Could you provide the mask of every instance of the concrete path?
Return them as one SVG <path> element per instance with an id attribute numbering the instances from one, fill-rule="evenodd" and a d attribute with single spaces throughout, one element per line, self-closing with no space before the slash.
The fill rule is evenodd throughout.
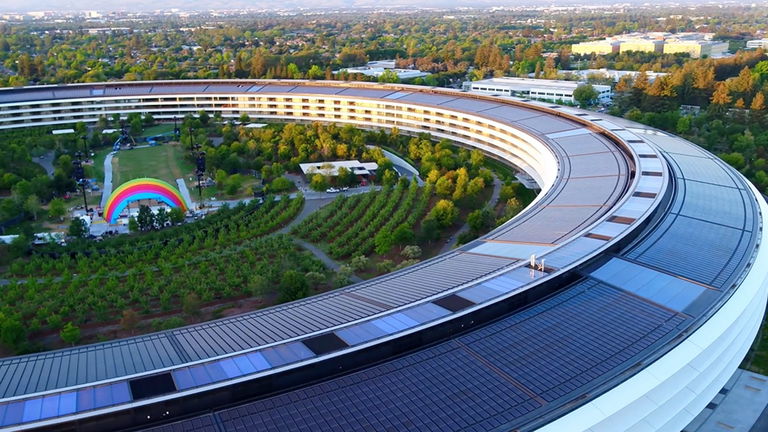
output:
<path id="1" fill-rule="evenodd" d="M 396 171 L 402 176 L 404 176 L 410 180 L 411 178 L 415 177 L 419 186 L 424 186 L 425 182 L 420 178 L 418 170 L 402 158 L 391 152 L 381 148 L 384 155 L 392 162 L 395 167 Z M 366 147 L 377 147 L 375 146 L 370 146 L 370 145 Z"/>
<path id="2" fill-rule="evenodd" d="M 316 201 L 333 200 L 336 196 L 341 195 L 351 196 L 368 192 L 371 190 L 380 190 L 381 186 L 370 186 L 366 187 L 352 188 L 344 192 L 334 193 L 318 192 L 310 190 L 302 190 L 304 197 L 307 202 Z M 243 198 L 245 199 L 225 200 L 211 200 L 209 199 L 205 201 L 205 207 L 212 210 L 217 207 L 220 207 L 224 205 L 234 206 L 241 202 L 248 204 L 254 198 Z M 298 193 L 295 192 L 287 195 L 287 196 L 292 199 L 297 197 Z M 274 199 L 280 200 L 283 195 L 277 195 Z"/>
<path id="3" fill-rule="evenodd" d="M 327 198 L 322 199 L 306 200 L 301 212 L 287 225 L 277 232 L 287 234 L 288 234 L 292 228 L 300 223 L 316 211 L 327 205 L 334 201 L 335 198 Z"/>
<path id="4" fill-rule="evenodd" d="M 728 431 L 755 432 L 768 430 L 768 377 L 738 368 L 723 388 L 707 406 L 683 431 L 688 432 L 717 432 Z"/>
<path id="5" fill-rule="evenodd" d="M 194 203 L 191 198 L 190 193 L 185 182 L 183 178 L 179 178 L 175 180 L 182 196 L 186 202 L 189 208 L 194 208 Z"/>
<path id="6" fill-rule="evenodd" d="M 101 208 L 105 208 L 108 200 L 112 192 L 113 185 L 112 184 L 113 173 L 112 166 L 112 160 L 114 156 L 117 152 L 112 151 L 105 157 L 104 164 L 104 179 L 102 196 L 100 206 Z"/>
<path id="7" fill-rule="evenodd" d="M 320 249 L 310 243 L 300 239 L 294 238 L 294 242 L 311 252 L 328 268 L 334 271 L 338 271 L 340 266 L 338 262 L 329 257 Z M 364 281 L 361 278 L 353 274 L 350 277 L 350 281 L 354 283 L 360 282 Z"/>
<path id="8" fill-rule="evenodd" d="M 55 170 L 53 163 L 55 154 L 53 151 L 50 151 L 40 157 L 32 158 L 33 162 L 34 162 L 43 167 L 49 177 L 53 177 Z"/>
<path id="9" fill-rule="evenodd" d="M 327 197 L 323 199 L 306 200 L 303 208 L 299 215 L 287 225 L 277 232 L 283 234 L 288 234 L 293 227 L 301 222 L 315 212 L 319 210 L 323 207 L 333 202 L 335 198 Z M 322 250 L 308 242 L 297 238 L 293 238 L 294 242 L 314 254 L 328 268 L 334 271 L 338 271 L 340 264 L 325 254 Z M 363 280 L 356 275 L 352 274 L 349 279 L 354 283 L 360 282 Z"/>
<path id="10" fill-rule="evenodd" d="M 493 177 L 493 189 L 492 194 L 489 200 L 486 204 L 488 208 L 493 209 L 498 202 L 501 188 L 503 184 L 494 172 Z M 440 252 L 441 254 L 449 251 L 455 247 L 459 236 L 463 233 L 469 231 L 469 226 L 466 222 L 458 231 L 449 238 L 447 243 L 443 247 Z"/>

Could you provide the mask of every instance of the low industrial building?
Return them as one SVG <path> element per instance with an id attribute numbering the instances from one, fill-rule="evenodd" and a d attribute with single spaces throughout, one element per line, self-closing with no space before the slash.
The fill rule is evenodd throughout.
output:
<path id="1" fill-rule="evenodd" d="M 577 103 L 572 94 L 579 86 L 586 85 L 584 82 L 507 77 L 495 78 L 463 83 L 465 90 L 487 94 L 507 96 L 515 96 L 533 99 L 539 99 Z M 598 101 L 602 103 L 610 102 L 612 98 L 611 86 L 605 85 L 592 85 L 598 93 Z"/>
<path id="2" fill-rule="evenodd" d="M 315 174 L 319 174 L 330 177 L 338 176 L 338 172 L 340 168 L 346 168 L 356 175 L 366 177 L 373 175 L 378 168 L 377 162 L 369 162 L 363 163 L 356 160 L 348 160 L 346 161 L 332 161 L 305 163 L 299 165 L 304 175 L 308 177 Z"/>
<path id="3" fill-rule="evenodd" d="M 760 48 L 768 50 L 768 39 L 760 39 L 756 40 L 752 40 L 746 42 L 746 48 L 751 49 L 755 49 Z"/>
<path id="4" fill-rule="evenodd" d="M 714 57 L 722 57 L 728 50 L 729 46 L 727 42 L 688 40 L 672 40 L 664 42 L 663 49 L 664 54 L 689 53 L 691 58 Z"/>
<path id="5" fill-rule="evenodd" d="M 713 33 L 681 33 L 675 34 L 659 32 L 652 33 L 635 33 L 615 36 L 598 41 L 590 41 L 572 45 L 572 54 L 597 54 L 601 55 L 619 52 L 623 53 L 633 51 L 663 53 L 667 54 L 688 53 L 692 58 L 709 57 L 722 57 L 728 52 L 728 42 L 712 41 Z"/>
<path id="6" fill-rule="evenodd" d="M 621 41 L 619 51 L 622 53 L 633 51 L 642 52 L 652 52 L 659 53 L 663 52 L 664 41 L 656 39 L 637 38 L 633 38 Z"/>
<path id="7" fill-rule="evenodd" d="M 615 40 L 605 39 L 607 40 L 585 42 L 572 45 L 572 53 L 586 55 L 593 54 L 604 55 L 619 52 L 620 42 Z"/>
<path id="8" fill-rule="evenodd" d="M 584 81 L 592 77 L 599 77 L 609 79 L 616 83 L 625 76 L 629 76 L 634 79 L 643 72 L 638 71 L 616 70 L 603 68 L 599 69 L 569 70 L 558 70 L 558 75 L 562 75 L 574 77 L 578 80 Z M 652 83 L 656 78 L 667 75 L 669 73 L 659 72 L 645 71 L 648 81 Z"/>
<path id="9" fill-rule="evenodd" d="M 366 65 L 366 66 L 346 68 L 335 72 L 337 74 L 345 71 L 350 74 L 360 74 L 377 78 L 379 77 L 387 71 L 391 71 L 395 73 L 400 80 L 405 80 L 428 76 L 428 73 L 417 70 L 392 68 L 386 67 L 375 67 Z"/>

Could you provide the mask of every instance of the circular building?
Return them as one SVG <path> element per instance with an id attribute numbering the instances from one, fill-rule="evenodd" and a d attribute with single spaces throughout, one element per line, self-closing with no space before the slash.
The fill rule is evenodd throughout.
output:
<path id="1" fill-rule="evenodd" d="M 349 82 L 208 80 L 104 83 L 6 89 L 0 90 L 0 129 L 94 121 L 103 115 L 145 113 L 167 120 L 203 110 L 229 119 L 247 115 L 269 121 L 316 121 L 430 134 L 481 151 L 528 174 L 542 189 L 536 200 L 518 216 L 476 241 L 403 270 L 300 301 L 198 325 L 121 340 L 0 360 L 0 426 L 11 429 L 97 430 L 150 427 L 157 431 L 188 430 L 436 430 L 443 431 L 680 430 L 708 404 L 735 370 L 757 334 L 767 301 L 766 268 L 754 264 L 767 260 L 762 219 L 767 205 L 753 186 L 715 156 L 682 139 L 629 121 L 570 108 L 514 98 L 483 96 L 436 88 Z"/>

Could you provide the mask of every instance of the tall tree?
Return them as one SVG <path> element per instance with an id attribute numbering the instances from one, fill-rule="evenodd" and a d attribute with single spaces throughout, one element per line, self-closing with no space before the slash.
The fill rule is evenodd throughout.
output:
<path id="1" fill-rule="evenodd" d="M 758 92 L 753 99 L 751 105 L 750 104 L 750 109 L 754 111 L 761 111 L 765 110 L 766 107 L 765 102 L 765 97 L 763 93 L 762 92 Z"/>
<path id="2" fill-rule="evenodd" d="M 136 219 L 140 231 L 148 231 L 154 228 L 155 224 L 155 216 L 149 207 L 145 205 L 141 205 Z"/>
<path id="3" fill-rule="evenodd" d="M 732 99 L 729 93 L 729 89 L 725 82 L 718 82 L 715 86 L 715 90 L 712 96 L 711 101 L 712 104 L 722 107 L 731 103 Z"/>
<path id="4" fill-rule="evenodd" d="M 68 322 L 64 326 L 60 332 L 60 337 L 64 342 L 69 344 L 73 346 L 80 340 L 81 333 L 79 327 L 75 326 L 72 322 Z"/>
<path id="5" fill-rule="evenodd" d="M 251 59 L 250 70 L 249 74 L 251 78 L 261 78 L 266 74 L 267 68 L 266 60 L 261 50 L 257 50 Z"/>

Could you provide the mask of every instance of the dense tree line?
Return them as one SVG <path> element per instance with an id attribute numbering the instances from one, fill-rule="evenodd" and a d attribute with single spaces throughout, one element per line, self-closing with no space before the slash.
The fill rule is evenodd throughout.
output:
<path id="1" fill-rule="evenodd" d="M 768 57 L 761 49 L 724 59 L 704 59 L 692 60 L 679 67 L 672 68 L 668 75 L 657 78 L 651 83 L 645 74 L 640 74 L 634 79 L 621 79 L 616 88 L 615 105 L 610 109 L 612 113 L 684 136 L 718 155 L 737 169 L 741 171 L 763 191 L 768 190 L 768 110 L 765 105 L 768 94 Z"/>
<path id="2" fill-rule="evenodd" d="M 696 12 L 701 18 L 690 18 L 691 10 L 672 7 L 661 10 L 654 8 L 632 8 L 623 13 L 602 15 L 589 12 L 553 13 L 543 10 L 495 11 L 491 14 L 455 13 L 450 16 L 430 13 L 395 15 L 380 13 L 282 17 L 265 15 L 153 20 L 131 24 L 130 30 L 92 34 L 87 31 L 91 23 L 21 24 L 3 24 L 0 28 L 0 84 L 93 82 L 114 79 L 137 80 L 232 77 L 247 78 L 367 79 L 361 76 L 333 75 L 333 71 L 350 66 L 359 66 L 370 60 L 401 58 L 401 65 L 417 67 L 435 74 L 427 83 L 443 85 L 461 76 L 472 66 L 481 74 L 528 73 L 547 66 L 539 55 L 544 52 L 559 53 L 555 63 L 560 68 L 568 65 L 568 46 L 586 39 L 635 31 L 710 31 L 723 40 L 744 40 L 767 28 L 768 14 L 759 8 L 732 7 L 726 10 L 709 6 L 699 6 Z M 509 60 L 516 62 L 510 70 Z"/>

